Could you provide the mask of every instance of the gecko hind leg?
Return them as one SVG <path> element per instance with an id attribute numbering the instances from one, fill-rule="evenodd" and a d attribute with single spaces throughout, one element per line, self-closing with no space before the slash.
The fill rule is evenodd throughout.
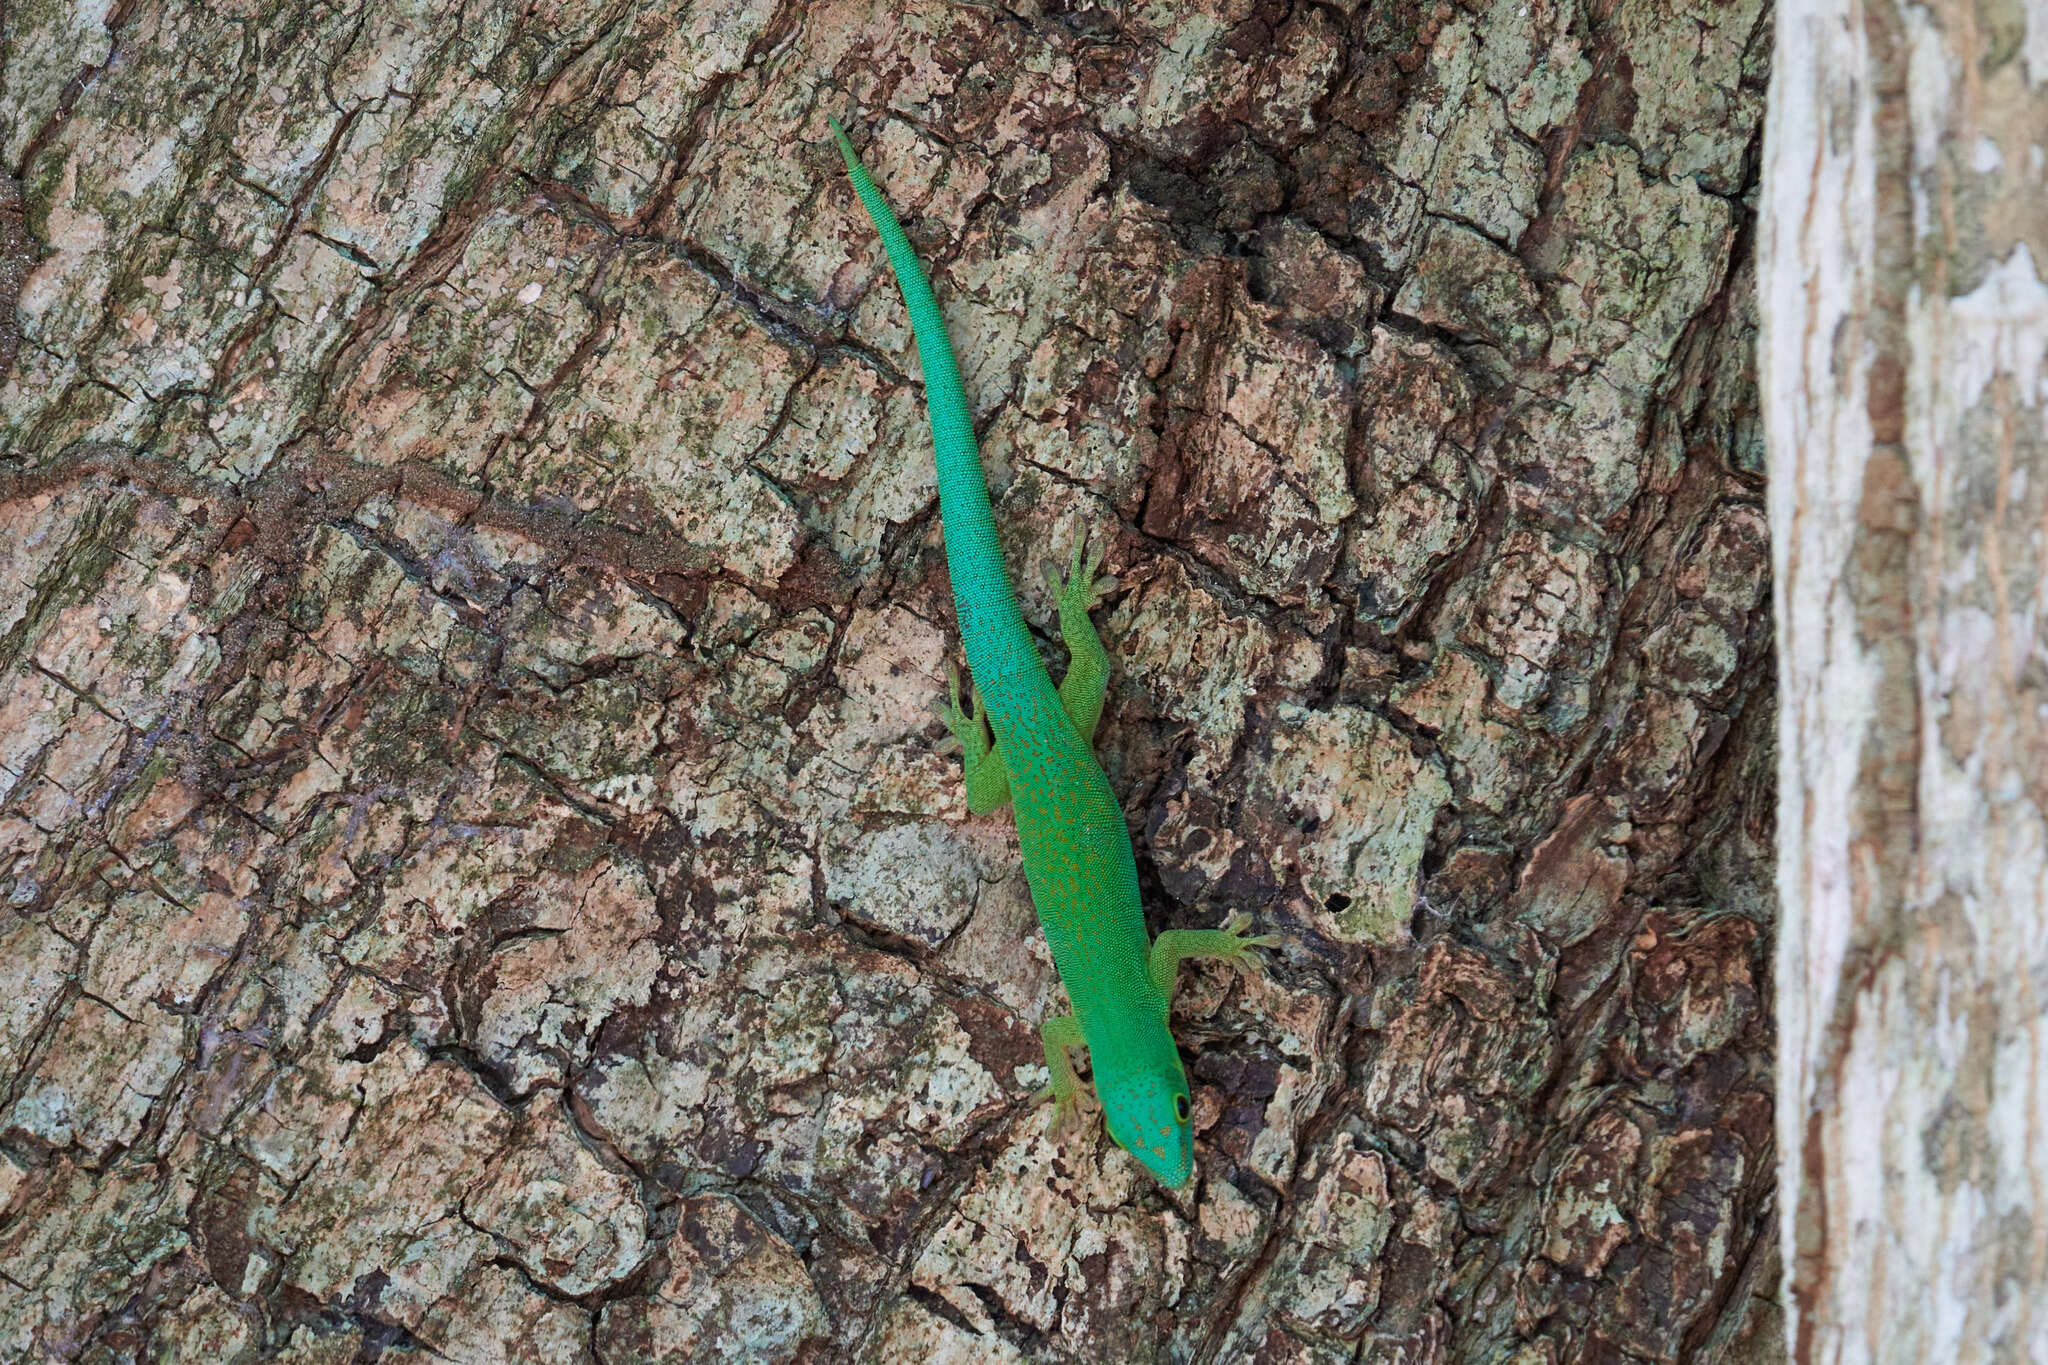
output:
<path id="1" fill-rule="evenodd" d="M 1009 781 L 1007 771 L 989 733 L 985 714 L 978 705 L 972 714 L 962 708 L 960 679 L 957 670 L 949 668 L 949 704 L 944 717 L 946 725 L 960 743 L 964 754 L 966 795 L 970 814 L 983 814 L 999 808 L 1009 800 Z"/>
<path id="2" fill-rule="evenodd" d="M 1083 741 L 1091 743 L 1102 713 L 1109 674 L 1109 657 L 1088 614 L 1114 582 L 1113 578 L 1096 578 L 1104 555 L 1100 548 L 1090 549 L 1086 532 L 1076 537 L 1073 553 L 1064 578 L 1048 568 L 1048 579 L 1057 599 L 1061 637 L 1069 653 L 1069 664 L 1059 690 L 1066 711 Z"/>

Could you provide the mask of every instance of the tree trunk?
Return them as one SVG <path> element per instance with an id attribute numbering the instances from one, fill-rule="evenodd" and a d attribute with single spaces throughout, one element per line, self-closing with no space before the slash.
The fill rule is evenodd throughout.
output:
<path id="1" fill-rule="evenodd" d="M 2048 1000 L 2048 743 L 2038 646 L 2048 482 L 2043 380 L 2048 361 L 2048 211 L 2038 139 L 2048 112 L 2048 4 L 1868 3 L 1791 5 L 1782 12 L 1766 163 L 1762 257 L 1763 340 L 1781 665 L 1781 877 L 1779 1139 L 1790 1341 L 1800 1361 L 2048 1359 L 2048 1054 L 2037 1029 Z"/>
<path id="2" fill-rule="evenodd" d="M 1771 1011 L 1774 719 L 1751 211 L 1772 20 L 1759 0 L 951 5 L 784 0 L 570 0 L 445 8 L 116 3 L 7 6 L 0 108 L 0 667 L 0 1359 L 1721 1362 L 1775 1351 Z M 978 415 L 999 521 L 1028 618 L 1051 624 L 1043 577 L 1086 529 L 1119 579 L 1098 619 L 1118 667 L 1099 747 L 1133 829 L 1154 930 L 1246 912 L 1285 940 L 1264 978 L 1191 968 L 1175 1010 L 1197 1096 L 1198 1178 L 1165 1194 L 1099 1134 L 1053 1131 L 1035 1025 L 1062 1003 L 1003 818 L 970 819 L 932 707 L 954 642 L 915 367 L 901 305 L 823 129 L 844 118 L 933 268 Z M 1950 1161 L 1997 1164 L 1963 1096 Z"/>

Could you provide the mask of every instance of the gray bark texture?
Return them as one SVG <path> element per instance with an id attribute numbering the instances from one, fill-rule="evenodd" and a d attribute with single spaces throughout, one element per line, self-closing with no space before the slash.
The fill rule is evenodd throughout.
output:
<path id="1" fill-rule="evenodd" d="M 1776 987 L 1784 1036 L 1777 1109 L 1790 1346 L 1800 1361 L 2048 1361 L 2048 1141 L 2048 719 L 2042 609 L 2048 594 L 2048 152 L 2048 2 L 1826 0 L 1782 9 L 1767 147 L 1761 251 L 1763 349 L 1782 689 L 1780 817 L 1785 924 Z"/>
<path id="2" fill-rule="evenodd" d="M 1778 765 L 1752 243 L 1772 18 L 1761 0 L 1200 0 L 1155 4 L 606 0 L 454 4 L 4 0 L 0 116 L 0 1359 L 82 1361 L 1702 1362 L 1774 1359 L 1773 784 Z M 832 111 L 850 124 L 929 262 L 952 325 L 1026 616 L 1052 625 L 1044 575 L 1088 531 L 1118 580 L 1097 618 L 1117 664 L 1100 749 L 1134 832 L 1153 927 L 1212 925 L 1238 909 L 1285 939 L 1263 977 L 1191 967 L 1176 1005 L 1199 1129 L 1196 1181 L 1167 1194 L 1096 1132 L 1054 1133 L 1035 1026 L 1061 1003 L 1004 818 L 969 818 L 934 707 L 954 645 L 916 365 L 900 301 L 823 129 Z"/>

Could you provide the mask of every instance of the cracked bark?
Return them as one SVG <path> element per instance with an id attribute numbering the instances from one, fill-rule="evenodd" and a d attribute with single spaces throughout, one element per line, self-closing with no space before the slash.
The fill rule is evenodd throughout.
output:
<path id="1" fill-rule="evenodd" d="M 0 1359 L 1719 1361 L 1775 1358 L 1771 1001 L 1774 719 L 1751 225 L 1771 18 L 1760 3 L 1488 3 L 896 6 L 809 0 L 247 10 L 127 0 L 111 11 L 12 6 L 0 44 L 0 1027 Z M 845 117 L 931 263 L 962 360 L 1024 609 L 1049 629 L 1044 574 L 1091 528 L 1119 581 L 1098 619 L 1119 665 L 1099 747 L 1131 821 L 1154 929 L 1250 913 L 1288 939 L 1265 980 L 1192 968 L 1175 1006 L 1195 1089 L 1201 1179 L 1169 1198 L 1098 1137 L 1060 1142 L 1038 1108 L 1037 1021 L 1061 999 L 1002 821 L 968 820 L 937 716 L 951 621 L 908 325 L 822 129 Z"/>

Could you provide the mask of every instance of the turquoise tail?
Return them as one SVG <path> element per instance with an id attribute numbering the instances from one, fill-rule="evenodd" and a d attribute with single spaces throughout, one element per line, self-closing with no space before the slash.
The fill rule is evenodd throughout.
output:
<path id="1" fill-rule="evenodd" d="M 960 632 L 975 682 L 985 696 L 1002 689 L 1003 682 L 1031 672 L 1044 673 L 1044 664 L 1019 612 L 998 541 L 977 444 L 954 353 L 926 275 L 909 240 L 836 119 L 828 119 L 858 195 L 880 237 L 906 303 L 923 374 L 928 417 L 933 436 L 945 547 Z"/>

